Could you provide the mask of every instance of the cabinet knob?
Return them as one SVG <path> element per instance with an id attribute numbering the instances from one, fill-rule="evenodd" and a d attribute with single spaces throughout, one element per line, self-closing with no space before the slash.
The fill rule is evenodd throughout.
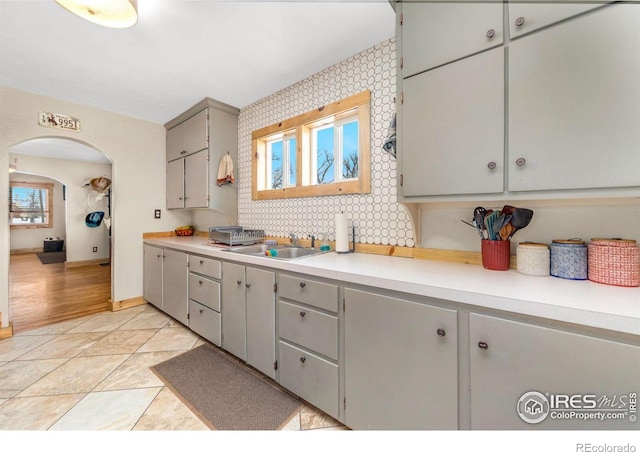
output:
<path id="1" fill-rule="evenodd" d="M 157 258 L 161 258 L 162 256 L 163 255 L 159 254 L 158 253 Z"/>
<path id="2" fill-rule="evenodd" d="M 487 164 L 487 168 L 491 170 L 494 170 L 497 166 L 496 162 L 495 162 L 492 161 Z"/>
<path id="3" fill-rule="evenodd" d="M 202 282 L 204 281 L 200 280 L 198 281 L 199 285 L 202 285 L 204 283 Z"/>
<path id="4" fill-rule="evenodd" d="M 301 357 L 300 360 L 301 363 L 303 363 L 307 360 L 306 359 L 305 357 Z"/>
<path id="5" fill-rule="evenodd" d="M 243 282 L 241 280 L 237 280 L 237 285 L 241 285 Z"/>
<path id="6" fill-rule="evenodd" d="M 303 288 L 307 285 L 306 284 L 305 282 L 300 282 L 300 284 L 299 284 L 301 288 Z"/>
<path id="7" fill-rule="evenodd" d="M 437 335 L 441 337 L 444 337 L 446 335 L 446 331 L 444 329 L 440 328 L 438 329 L 437 330 Z"/>
<path id="8" fill-rule="evenodd" d="M 482 350 L 487 350 L 488 348 L 488 344 L 486 342 L 482 341 L 481 340 L 478 344 L 478 347 Z"/>
<path id="9" fill-rule="evenodd" d="M 486 32 L 486 36 L 488 39 L 492 39 L 495 35 L 495 31 L 494 29 L 490 29 Z"/>
<path id="10" fill-rule="evenodd" d="M 305 317 L 306 313 L 307 312 L 302 311 L 299 313 L 300 317 Z"/>
<path id="11" fill-rule="evenodd" d="M 199 313 L 202 314 L 203 314 L 204 310 L 203 312 L 203 309 L 199 309 Z"/>
<path id="12" fill-rule="evenodd" d="M 186 154 L 186 150 L 183 150 L 179 153 L 182 155 Z"/>
<path id="13" fill-rule="evenodd" d="M 521 27 L 525 22 L 525 18 L 521 16 L 515 20 L 515 24 L 517 27 Z"/>
<path id="14" fill-rule="evenodd" d="M 249 284 L 248 282 L 246 285 L 245 283 L 246 288 L 250 288 L 251 286 L 250 282 Z"/>
<path id="15" fill-rule="evenodd" d="M 525 166 L 526 162 L 526 159 L 521 157 L 516 160 L 516 162 L 515 162 L 518 167 L 522 167 Z"/>
<path id="16" fill-rule="evenodd" d="M 199 261 L 200 265 L 203 265 L 204 261 L 202 260 Z"/>

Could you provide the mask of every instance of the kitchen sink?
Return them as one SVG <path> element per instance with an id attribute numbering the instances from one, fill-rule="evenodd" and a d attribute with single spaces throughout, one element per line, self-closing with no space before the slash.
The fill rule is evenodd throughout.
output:
<path id="1" fill-rule="evenodd" d="M 318 248 L 307 248 L 288 245 L 273 245 L 257 244 L 255 245 L 245 246 L 226 249 L 225 251 L 246 255 L 261 256 L 266 258 L 288 260 L 297 259 L 313 255 L 328 253 L 330 251 L 322 251 Z M 268 256 L 264 253 L 268 250 L 275 250 L 278 254 L 274 256 Z"/>

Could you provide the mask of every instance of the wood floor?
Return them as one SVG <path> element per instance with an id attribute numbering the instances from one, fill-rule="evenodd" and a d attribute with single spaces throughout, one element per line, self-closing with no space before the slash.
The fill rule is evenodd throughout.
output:
<path id="1" fill-rule="evenodd" d="M 93 265 L 66 269 L 64 263 L 42 265 L 34 252 L 33 254 L 18 254 L 10 256 L 9 277 L 9 306 L 14 334 L 64 320 L 110 310 L 111 269 L 109 265 Z"/>

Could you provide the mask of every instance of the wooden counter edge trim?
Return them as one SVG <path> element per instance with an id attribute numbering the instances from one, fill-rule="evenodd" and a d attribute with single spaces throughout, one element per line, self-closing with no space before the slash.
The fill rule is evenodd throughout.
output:
<path id="1" fill-rule="evenodd" d="M 417 248 L 401 246 L 373 244 L 368 244 L 356 243 L 356 252 L 362 253 L 431 260 L 456 263 L 461 263 L 475 265 L 482 265 L 481 252 L 427 248 Z M 165 232 L 144 233 L 142 238 L 162 238 L 175 236 L 175 231 Z M 280 237 L 267 237 L 267 239 L 276 240 L 278 244 L 289 244 L 291 239 Z M 311 239 L 299 239 L 299 242 L 302 246 L 309 247 L 311 243 Z M 511 254 L 510 265 L 511 270 L 516 268 L 516 256 Z M 208 237 L 208 232 L 202 231 L 196 231 L 195 235 L 198 236 Z M 335 242 L 331 241 L 330 244 L 333 250 L 335 247 Z M 320 245 L 321 240 L 316 239 L 316 246 Z"/>
<path id="2" fill-rule="evenodd" d="M 148 304 L 142 297 L 135 297 L 133 298 L 127 299 L 111 303 L 111 311 L 118 311 L 129 308 L 133 307 Z"/>

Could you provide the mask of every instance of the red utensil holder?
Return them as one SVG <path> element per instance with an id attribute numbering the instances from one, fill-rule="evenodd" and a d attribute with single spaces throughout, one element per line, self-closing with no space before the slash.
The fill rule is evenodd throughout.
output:
<path id="1" fill-rule="evenodd" d="M 482 264 L 485 269 L 505 271 L 509 269 L 510 261 L 510 240 L 503 241 L 499 240 L 481 240 L 481 246 Z"/>

